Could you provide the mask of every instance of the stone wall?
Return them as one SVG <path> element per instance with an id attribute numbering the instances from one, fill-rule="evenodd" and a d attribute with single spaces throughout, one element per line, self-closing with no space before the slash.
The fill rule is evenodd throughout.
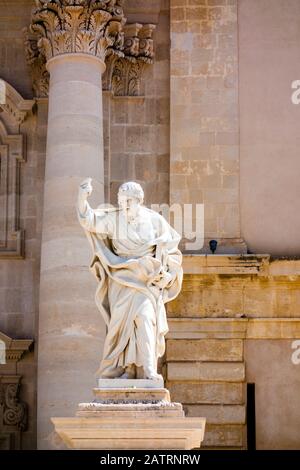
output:
<path id="1" fill-rule="evenodd" d="M 140 96 L 122 96 L 111 97 L 110 104 L 110 201 L 115 204 L 117 191 L 120 184 L 127 180 L 133 180 L 142 183 L 145 193 L 145 202 L 148 206 L 153 203 L 169 203 L 169 154 L 170 150 L 169 137 L 169 95 L 170 91 L 169 78 L 169 50 L 170 46 L 169 31 L 169 10 L 168 1 L 162 2 L 155 33 L 155 60 L 153 65 L 146 65 L 142 80 Z"/>
<path id="2" fill-rule="evenodd" d="M 36 333 L 38 317 L 39 278 L 40 258 L 40 246 L 43 188 L 46 126 L 46 111 L 42 102 L 21 126 L 21 131 L 26 137 L 27 146 L 26 161 L 20 164 L 20 226 L 24 231 L 24 259 L 0 259 L 0 303 L 1 307 L 0 328 L 4 333 L 14 338 L 32 338 L 37 339 Z M 6 372 L 22 375 L 20 396 L 28 406 L 29 425 L 27 431 L 23 433 L 22 446 L 25 449 L 35 448 L 36 444 L 36 377 L 37 357 L 36 352 L 27 353 L 17 365 L 17 370 L 11 370 L 11 365 L 5 367 Z"/>
<path id="3" fill-rule="evenodd" d="M 239 138 L 238 107 L 238 71 L 237 4 L 237 0 L 171 0 L 171 102 L 170 106 L 171 124 L 170 198 L 172 203 L 204 203 L 205 239 L 218 238 L 220 250 L 232 252 L 245 250 L 240 242 L 239 187 Z"/>
<path id="4" fill-rule="evenodd" d="M 220 252 L 245 252 L 247 247 L 240 238 L 240 228 L 251 252 L 262 250 L 272 254 L 299 255 L 297 216 L 298 108 L 290 102 L 291 81 L 297 79 L 297 66 L 299 1 L 274 1 L 271 16 L 268 0 L 193 0 L 149 1 L 141 7 L 141 2 L 127 0 L 130 21 L 157 22 L 155 37 L 156 62 L 145 69 L 140 97 L 114 97 L 108 92 L 104 92 L 104 130 L 106 193 L 107 199 L 115 202 L 117 186 L 126 179 L 138 180 L 144 185 L 147 204 L 168 202 L 205 203 L 205 239 L 218 238 Z M 167 382 L 174 400 L 183 401 L 188 416 L 207 416 L 206 447 L 245 448 L 246 382 L 256 382 L 257 428 L 258 448 L 300 448 L 297 431 L 299 427 L 297 366 L 290 361 L 291 341 L 300 338 L 299 313 L 299 261 L 273 260 L 270 264 L 268 256 L 225 257 L 215 256 L 184 257 L 185 276 L 182 293 L 168 308 L 170 328 L 167 344 Z M 19 129 L 26 136 L 27 160 L 21 166 L 20 226 L 25 230 L 25 258 L 0 261 L 0 330 L 12 337 L 37 339 L 41 225 L 47 121 L 47 100 L 40 99 Z M 32 98 L 31 79 L 25 60 L 22 29 L 29 24 L 33 0 L 0 1 L 0 77 L 6 80 L 25 98 Z M 21 399 L 29 405 L 29 426 L 23 437 L 22 447 L 27 449 L 36 447 L 36 382 L 37 350 L 27 352 L 17 366 L 7 365 L 5 371 L 22 375 Z M 95 291 L 92 278 L 91 290 L 86 293 L 90 302 Z M 51 435 L 52 446 L 60 446 Z M 85 368 L 84 358 L 80 367 Z"/>
<path id="5" fill-rule="evenodd" d="M 251 252 L 267 252 L 275 256 L 300 256 L 299 235 L 300 228 L 299 207 L 299 126 L 300 106 L 292 103 L 291 96 L 294 91 L 291 86 L 292 82 L 300 79 L 298 61 L 300 34 L 299 28 L 300 4 L 298 0 L 239 0 L 238 20 L 239 30 L 239 72 L 240 124 L 241 212 L 242 234 Z"/>
<path id="6" fill-rule="evenodd" d="M 256 423 L 257 449 L 262 450 L 284 449 L 289 450 L 300 450 L 300 437 L 299 433 L 300 419 L 299 401 L 300 379 L 300 364 L 294 360 L 292 356 L 295 351 L 295 336 L 298 340 L 298 352 L 300 335 L 298 331 L 293 338 L 285 339 L 269 339 L 249 340 L 245 341 L 245 358 L 247 366 L 247 381 L 255 383 L 256 399 Z M 297 357 L 299 358 L 299 351 Z"/>
<path id="7" fill-rule="evenodd" d="M 20 127 L 20 133 L 24 135 L 26 140 L 26 161 L 20 164 L 20 226 L 25 233 L 24 259 L 0 259 L 0 329 L 6 334 L 14 338 L 30 338 L 37 339 L 36 333 L 38 317 L 38 306 L 41 226 L 43 190 L 46 136 L 47 124 L 47 103 L 40 101 Z M 10 84 L 25 98 L 32 98 L 31 80 L 29 71 L 25 59 L 22 29 L 29 24 L 30 12 L 34 2 L 27 0 L 14 0 L 9 2 L 0 2 L 0 78 L 4 79 Z M 36 447 L 36 378 L 37 358 L 36 349 L 28 353 L 16 364 L 9 363 L 5 366 L 1 366 L 2 373 L 21 375 L 20 399 L 28 405 L 28 427 L 22 436 L 22 448 L 31 449 Z"/>
<path id="8" fill-rule="evenodd" d="M 24 98 L 32 98 L 32 88 L 31 79 L 24 52 L 24 43 L 22 29 L 28 26 L 30 19 L 31 9 L 34 5 L 34 0 L 13 0 L 5 1 L 1 0 L 0 5 L 1 10 L 0 21 L 0 77 L 8 82 L 21 93 Z"/>
<path id="9" fill-rule="evenodd" d="M 204 447 L 246 448 L 246 383 L 256 383 L 257 449 L 300 448 L 299 435 L 296 431 L 300 424 L 298 409 L 299 382 L 296 363 L 292 361 L 293 348 L 291 343 L 300 338 L 299 299 L 300 265 L 298 261 L 277 260 L 269 262 L 268 256 L 224 256 L 186 256 L 184 260 L 185 273 L 182 292 L 176 300 L 169 305 L 168 312 L 170 331 L 168 335 L 166 359 L 167 367 L 166 375 L 172 399 L 183 402 L 187 414 L 191 416 L 206 416 L 207 420 Z"/>

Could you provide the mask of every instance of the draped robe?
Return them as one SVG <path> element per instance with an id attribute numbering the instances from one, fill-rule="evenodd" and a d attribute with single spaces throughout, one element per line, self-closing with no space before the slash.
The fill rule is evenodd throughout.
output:
<path id="1" fill-rule="evenodd" d="M 160 214 L 140 205 L 138 225 L 131 225 L 122 210 L 94 210 L 87 204 L 85 213 L 78 212 L 79 220 L 92 246 L 93 258 L 90 267 L 98 282 L 95 298 L 97 306 L 103 317 L 107 327 L 102 360 L 97 375 L 111 378 L 120 376 L 128 365 L 133 364 L 141 366 L 157 364 L 157 359 L 163 355 L 165 350 L 165 336 L 168 331 L 165 303 L 175 298 L 180 292 L 183 274 L 181 265 L 183 256 L 177 247 L 181 237 Z M 171 279 L 163 289 L 154 284 L 158 276 L 164 276 L 165 271 L 171 275 Z"/>

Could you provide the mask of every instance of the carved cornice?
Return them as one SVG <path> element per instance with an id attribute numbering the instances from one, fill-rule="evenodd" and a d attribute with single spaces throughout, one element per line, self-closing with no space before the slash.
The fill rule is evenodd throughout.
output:
<path id="1" fill-rule="evenodd" d="M 4 348 L 5 352 L 6 362 L 18 362 L 22 357 L 25 352 L 28 351 L 33 343 L 33 339 L 14 339 L 9 337 L 0 331 L 0 348 L 2 351 Z M 2 349 L 1 347 L 1 346 L 5 345 Z"/>
<path id="2" fill-rule="evenodd" d="M 27 61 L 31 66 L 32 72 L 33 87 L 36 97 L 44 97 L 48 95 L 49 75 L 46 68 L 46 62 L 53 57 L 63 54 L 72 53 L 85 53 L 96 56 L 106 62 L 107 69 L 103 78 L 103 89 L 112 91 L 117 95 L 139 95 L 140 78 L 145 64 L 153 64 L 153 41 L 152 36 L 156 25 L 135 23 L 125 25 L 126 20 L 122 6 L 123 0 L 51 0 L 45 1 L 37 0 L 37 8 L 33 11 L 30 28 L 24 30 Z"/>
<path id="3" fill-rule="evenodd" d="M 34 100 L 29 100 L 23 99 L 21 95 L 7 82 L 1 79 L 0 80 L 0 110 L 6 113 L 9 117 L 13 125 L 18 129 L 19 125 L 22 124 L 33 107 L 34 103 Z"/>

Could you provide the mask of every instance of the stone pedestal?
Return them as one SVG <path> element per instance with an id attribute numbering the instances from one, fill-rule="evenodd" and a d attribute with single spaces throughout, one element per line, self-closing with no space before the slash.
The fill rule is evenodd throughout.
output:
<path id="1" fill-rule="evenodd" d="M 110 380 L 112 386 L 105 388 L 94 388 L 95 401 L 88 403 L 80 403 L 75 417 L 61 418 L 52 418 L 55 430 L 70 449 L 105 449 L 109 450 L 118 449 L 130 450 L 135 449 L 182 449 L 186 450 L 200 447 L 204 436 L 205 418 L 186 418 L 181 404 L 171 402 L 168 389 L 162 388 L 149 388 L 151 384 L 144 384 L 144 387 L 127 387 L 125 382 L 134 382 L 123 380 L 125 386 L 121 388 L 114 387 L 114 382 L 121 382 L 117 380 Z M 142 382 L 153 382 L 146 380 Z"/>

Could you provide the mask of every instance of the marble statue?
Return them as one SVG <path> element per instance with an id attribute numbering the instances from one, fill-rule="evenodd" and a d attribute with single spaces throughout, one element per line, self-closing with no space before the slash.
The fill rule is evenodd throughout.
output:
<path id="1" fill-rule="evenodd" d="M 178 248 L 180 236 L 159 213 L 149 209 L 143 205 L 144 194 L 141 186 L 135 182 L 128 182 L 121 185 L 118 192 L 118 208 L 92 209 L 86 200 L 92 192 L 91 178 L 87 178 L 79 187 L 78 204 L 78 218 L 92 246 L 93 258 L 90 267 L 98 282 L 95 300 L 108 328 L 104 344 L 103 356 L 97 376 L 103 379 L 113 378 L 136 379 L 138 370 L 141 374 L 138 378 L 162 380 L 157 371 L 157 360 L 165 353 L 165 336 L 168 331 L 165 303 L 175 298 L 180 291 L 182 282 L 182 255 Z"/>

